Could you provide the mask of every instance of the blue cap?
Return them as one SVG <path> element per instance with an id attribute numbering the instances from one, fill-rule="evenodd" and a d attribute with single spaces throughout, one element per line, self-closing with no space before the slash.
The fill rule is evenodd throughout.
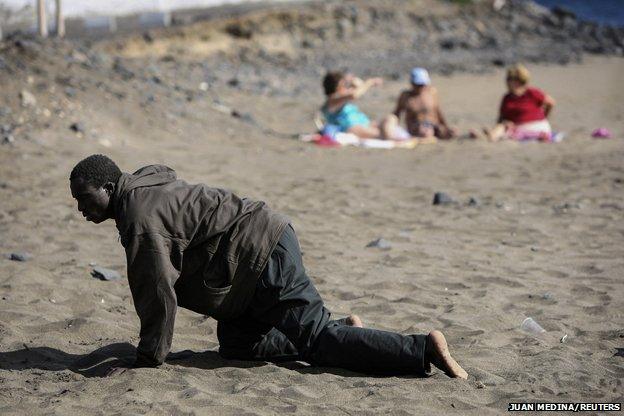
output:
<path id="1" fill-rule="evenodd" d="M 411 74 L 411 81 L 413 84 L 420 85 L 429 85 L 431 84 L 431 80 L 428 71 L 425 69 L 420 67 L 416 67 L 412 69 Z"/>

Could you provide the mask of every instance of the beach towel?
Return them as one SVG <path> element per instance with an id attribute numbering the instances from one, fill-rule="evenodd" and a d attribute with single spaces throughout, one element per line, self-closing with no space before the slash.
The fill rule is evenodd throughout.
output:
<path id="1" fill-rule="evenodd" d="M 353 146 L 371 149 L 375 149 L 414 148 L 417 144 L 415 140 L 408 140 L 398 141 L 378 139 L 362 139 L 355 135 L 350 133 L 337 133 L 332 136 L 316 133 L 314 134 L 307 134 L 299 136 L 301 141 L 313 143 L 319 146 L 326 147 L 336 147 Z"/>

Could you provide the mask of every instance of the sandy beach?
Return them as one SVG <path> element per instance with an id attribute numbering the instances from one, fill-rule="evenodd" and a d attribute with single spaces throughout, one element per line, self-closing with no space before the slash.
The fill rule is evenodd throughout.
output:
<path id="1" fill-rule="evenodd" d="M 624 58 L 586 55 L 582 62 L 565 66 L 532 64 L 533 84 L 549 92 L 559 102 L 551 118 L 554 128 L 567 134 L 559 144 L 519 143 L 464 140 L 397 150 L 325 149 L 286 136 L 313 131 L 312 117 L 322 100 L 321 88 L 299 95 L 254 94 L 219 84 L 189 100 L 181 93 L 149 100 L 147 89 L 108 79 L 107 73 L 89 73 L 90 85 L 71 96 L 60 94 L 59 78 L 67 75 L 60 66 L 44 67 L 44 59 L 28 57 L 41 69 L 2 75 L 2 104 L 23 120 L 14 143 L 0 146 L 0 253 L 29 252 L 33 258 L 23 263 L 0 258 L 0 412 L 4 415 L 42 414 L 259 415 L 351 415 L 502 414 L 510 402 L 624 402 L 624 280 Z M 112 221 L 95 227 L 82 219 L 69 192 L 68 174 L 75 163 L 91 153 L 106 153 L 128 172 L 151 163 L 167 164 L 186 180 L 234 190 L 237 194 L 262 200 L 290 217 L 300 240 L 308 273 L 336 317 L 357 313 L 367 326 L 407 333 L 426 333 L 435 328 L 445 331 L 455 357 L 471 375 L 468 381 L 454 380 L 437 371 L 430 377 L 372 377 L 337 369 L 313 368 L 301 363 L 274 364 L 228 361 L 217 356 L 216 321 L 179 308 L 171 357 L 160 369 L 135 369 L 113 378 L 101 377 L 112 359 L 133 357 L 139 328 L 125 274 L 125 257 Z M 463 131 L 493 123 L 504 88 L 504 71 L 499 68 L 480 74 L 433 75 L 449 120 Z M 360 106 L 369 114 L 382 115 L 392 110 L 396 96 L 408 83 L 406 78 L 388 81 L 363 99 Z M 125 279 L 108 283 L 89 276 L 95 264 L 120 271 Z M 214 98 L 243 114 L 252 114 L 258 125 L 216 110 Z M 547 331 L 539 336 L 525 333 L 519 325 L 530 316 Z M 458 202 L 448 206 L 432 206 L 433 193 L 444 190 Z M 23 88 L 34 92 L 37 105 L 20 108 L 18 94 Z M 608 127 L 615 137 L 593 140 L 589 133 L 597 127 Z M 380 236 L 392 244 L 388 251 L 365 246 Z M 85 69 L 76 65 L 71 72 L 78 79 L 87 77 Z M 79 121 L 78 134 L 68 126 Z"/>

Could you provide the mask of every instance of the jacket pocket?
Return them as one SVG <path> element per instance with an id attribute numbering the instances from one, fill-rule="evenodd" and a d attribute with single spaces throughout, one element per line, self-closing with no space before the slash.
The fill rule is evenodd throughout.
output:
<path id="1" fill-rule="evenodd" d="M 216 288 L 208 286 L 207 282 L 204 280 L 203 282 L 204 290 L 208 295 L 216 297 L 225 295 L 229 292 L 232 286 L 230 285 Z"/>
<path id="2" fill-rule="evenodd" d="M 203 280 L 203 290 L 202 303 L 205 309 L 209 310 L 209 315 L 214 316 L 228 294 L 231 288 L 231 285 L 226 286 L 222 287 L 211 287 Z"/>

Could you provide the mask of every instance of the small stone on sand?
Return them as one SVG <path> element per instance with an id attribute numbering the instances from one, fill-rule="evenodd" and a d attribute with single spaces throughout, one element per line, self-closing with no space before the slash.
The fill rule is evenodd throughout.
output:
<path id="1" fill-rule="evenodd" d="M 434 195 L 433 201 L 433 205 L 446 205 L 454 203 L 454 200 L 447 194 L 443 192 L 436 192 Z"/>
<path id="2" fill-rule="evenodd" d="M 30 253 L 22 252 L 15 252 L 17 253 L 12 253 L 8 256 L 10 260 L 22 262 L 24 262 L 32 259 L 33 257 Z"/>
<path id="3" fill-rule="evenodd" d="M 85 127 L 83 123 L 81 122 L 75 122 L 71 124 L 69 128 L 76 133 L 85 133 Z"/>
<path id="4" fill-rule="evenodd" d="M 387 250 L 391 249 L 392 246 L 390 242 L 382 238 L 377 239 L 370 242 L 365 246 L 368 248 L 372 248 L 370 247 L 378 248 L 383 250 Z"/>
<path id="5" fill-rule="evenodd" d="M 22 90 L 21 92 L 20 90 L 19 96 L 21 103 L 22 107 L 33 107 L 37 105 L 37 100 L 33 94 L 26 90 Z"/>
<path id="6" fill-rule="evenodd" d="M 102 280 L 108 281 L 112 281 L 120 279 L 121 275 L 117 271 L 97 266 L 92 269 L 91 275 L 95 278 Z"/>

